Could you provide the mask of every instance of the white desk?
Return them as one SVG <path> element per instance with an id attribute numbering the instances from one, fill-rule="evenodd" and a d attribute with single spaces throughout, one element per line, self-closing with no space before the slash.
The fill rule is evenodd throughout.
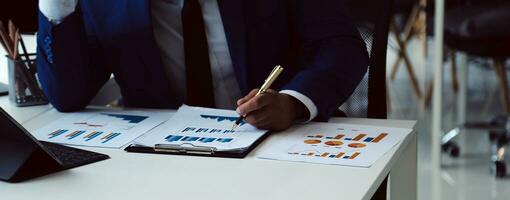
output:
<path id="1" fill-rule="evenodd" d="M 88 149 L 110 155 L 112 159 L 16 184 L 0 183 L 1 200 L 46 199 L 50 200 L 113 199 L 204 199 L 239 200 L 243 199 L 268 200 L 333 199 L 370 199 L 391 169 L 389 184 L 391 199 L 402 199 L 409 200 L 416 199 L 416 136 L 413 132 L 407 138 L 379 160 L 370 168 L 360 168 L 264 160 L 255 158 L 256 151 L 274 140 L 278 135 L 271 136 L 249 155 L 244 159 L 234 159 L 203 157 L 130 153 L 114 149 L 88 148 Z M 331 121 L 408 128 L 414 127 L 414 121 L 338 118 Z M 52 109 L 23 124 L 28 130 L 34 130 L 55 119 L 64 115 Z M 16 109 L 10 109 L 11 115 L 16 113 Z"/>
<path id="2" fill-rule="evenodd" d="M 28 107 L 17 107 L 12 103 L 9 100 L 8 96 L 1 96 L 0 99 L 0 107 L 10 114 L 14 118 L 20 123 L 24 123 L 53 108 L 49 105 L 34 106 Z"/>

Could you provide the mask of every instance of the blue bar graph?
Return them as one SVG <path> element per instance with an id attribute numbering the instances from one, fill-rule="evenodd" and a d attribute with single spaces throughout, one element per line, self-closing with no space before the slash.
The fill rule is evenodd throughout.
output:
<path id="1" fill-rule="evenodd" d="M 84 131 L 76 131 L 70 135 L 68 135 L 68 140 L 71 140 L 75 138 L 84 133 L 86 132 Z"/>
<path id="2" fill-rule="evenodd" d="M 108 116 L 122 119 L 128 121 L 128 123 L 139 123 L 148 118 L 148 116 L 144 116 L 128 115 L 120 114 L 104 113 L 100 113 L 107 116 Z"/>
<path id="3" fill-rule="evenodd" d="M 363 141 L 366 142 L 371 142 L 373 139 L 373 137 L 368 137 Z"/>
<path id="4" fill-rule="evenodd" d="M 89 141 L 95 138 L 103 133 L 104 132 L 96 132 L 93 134 L 88 136 L 86 140 L 84 141 Z"/>
<path id="5" fill-rule="evenodd" d="M 105 140 L 101 143 L 106 143 L 120 135 L 122 134 L 120 133 L 114 133 L 112 134 L 105 138 Z"/>
<path id="6" fill-rule="evenodd" d="M 217 142 L 224 143 L 228 143 L 233 141 L 233 138 L 224 138 L 206 137 L 192 136 L 172 135 L 168 135 L 165 139 L 166 141 L 171 142 L 193 142 L 208 143 Z"/>
<path id="7" fill-rule="evenodd" d="M 183 129 L 182 129 L 181 133 L 191 132 L 196 133 L 221 133 L 226 134 L 231 133 L 235 133 L 235 130 L 225 129 L 226 130 L 221 129 L 207 128 L 201 128 L 191 127 L 187 127 Z"/>
<path id="8" fill-rule="evenodd" d="M 218 121 L 216 122 L 221 122 L 225 120 L 232 122 L 234 122 L 240 117 L 236 116 L 224 116 L 208 115 L 200 115 L 202 118 L 207 119 L 212 119 Z M 240 121 L 242 122 L 238 125 L 240 126 L 244 125 L 246 122 L 244 121 Z"/>
<path id="9" fill-rule="evenodd" d="M 50 139 L 54 138 L 68 131 L 69 130 L 60 129 L 58 130 L 57 130 L 49 134 L 50 137 L 48 138 Z"/>

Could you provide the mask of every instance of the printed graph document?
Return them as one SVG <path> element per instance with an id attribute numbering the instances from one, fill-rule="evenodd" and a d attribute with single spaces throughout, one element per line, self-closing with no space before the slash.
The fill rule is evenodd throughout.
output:
<path id="1" fill-rule="evenodd" d="M 289 161 L 351 166 L 360 167 L 369 167 L 394 146 L 404 139 L 412 130 L 410 129 L 394 128 L 331 123 L 309 123 L 311 124 L 297 126 L 283 133 L 274 134 L 278 139 L 267 145 L 257 156 L 259 158 Z"/>
<path id="2" fill-rule="evenodd" d="M 37 130 L 33 134 L 39 140 L 69 145 L 116 148 L 119 148 L 131 142 L 136 138 L 171 118 L 171 113 L 165 112 L 126 111 L 117 111 L 111 110 L 87 110 L 83 112 L 77 113 L 66 114 L 66 116 L 55 121 Z"/>
<path id="3" fill-rule="evenodd" d="M 193 147 L 200 147 L 209 148 L 215 151 L 224 151 L 241 150 L 249 147 L 265 134 L 266 130 L 260 130 L 247 123 L 243 122 L 234 130 L 230 129 L 238 117 L 238 115 L 235 111 L 227 110 L 193 107 L 182 105 L 175 115 L 168 121 L 152 130 L 143 136 L 134 141 L 134 145 L 139 146 L 152 147 L 166 145 L 170 146 Z"/>

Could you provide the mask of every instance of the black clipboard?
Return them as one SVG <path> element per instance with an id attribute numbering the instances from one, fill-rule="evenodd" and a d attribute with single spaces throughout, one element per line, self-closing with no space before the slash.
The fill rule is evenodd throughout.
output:
<path id="1" fill-rule="evenodd" d="M 125 148 L 124 150 L 128 152 L 141 153 L 161 154 L 184 155 L 196 156 L 215 157 L 233 158 L 237 158 L 241 159 L 245 157 L 266 138 L 267 138 L 270 132 L 267 132 L 259 138 L 252 144 L 248 148 L 239 149 L 228 151 L 218 151 L 211 147 L 193 146 L 169 145 L 162 145 L 154 147 L 150 147 L 138 146 L 132 144 Z"/>

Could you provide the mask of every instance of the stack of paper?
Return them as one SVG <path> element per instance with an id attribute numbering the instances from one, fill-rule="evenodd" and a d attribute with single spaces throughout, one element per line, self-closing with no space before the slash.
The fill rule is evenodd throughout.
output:
<path id="1" fill-rule="evenodd" d="M 133 143 L 137 146 L 155 147 L 157 145 L 171 145 L 195 147 L 207 147 L 212 148 L 216 151 L 230 151 L 243 149 L 249 147 L 265 134 L 266 130 L 260 130 L 249 124 L 243 122 L 235 130 L 230 129 L 238 117 L 238 115 L 235 111 L 194 107 L 184 105 L 180 107 L 173 117 L 168 121 L 145 134 Z"/>
<path id="2" fill-rule="evenodd" d="M 131 142 L 136 138 L 167 120 L 171 117 L 171 113 L 165 112 L 124 111 L 115 111 L 110 109 L 108 110 L 87 110 L 84 112 L 67 114 L 62 118 L 57 120 L 34 132 L 34 136 L 39 140 L 71 145 L 115 148 L 119 148 Z"/>
<path id="3" fill-rule="evenodd" d="M 310 124 L 293 127 L 291 130 L 278 134 L 277 139 L 264 146 L 261 153 L 257 154 L 258 158 L 325 164 L 342 165 L 364 167 L 369 167 L 374 163 L 394 146 L 404 139 L 412 130 L 408 129 L 345 124 L 325 123 L 310 123 Z"/>

